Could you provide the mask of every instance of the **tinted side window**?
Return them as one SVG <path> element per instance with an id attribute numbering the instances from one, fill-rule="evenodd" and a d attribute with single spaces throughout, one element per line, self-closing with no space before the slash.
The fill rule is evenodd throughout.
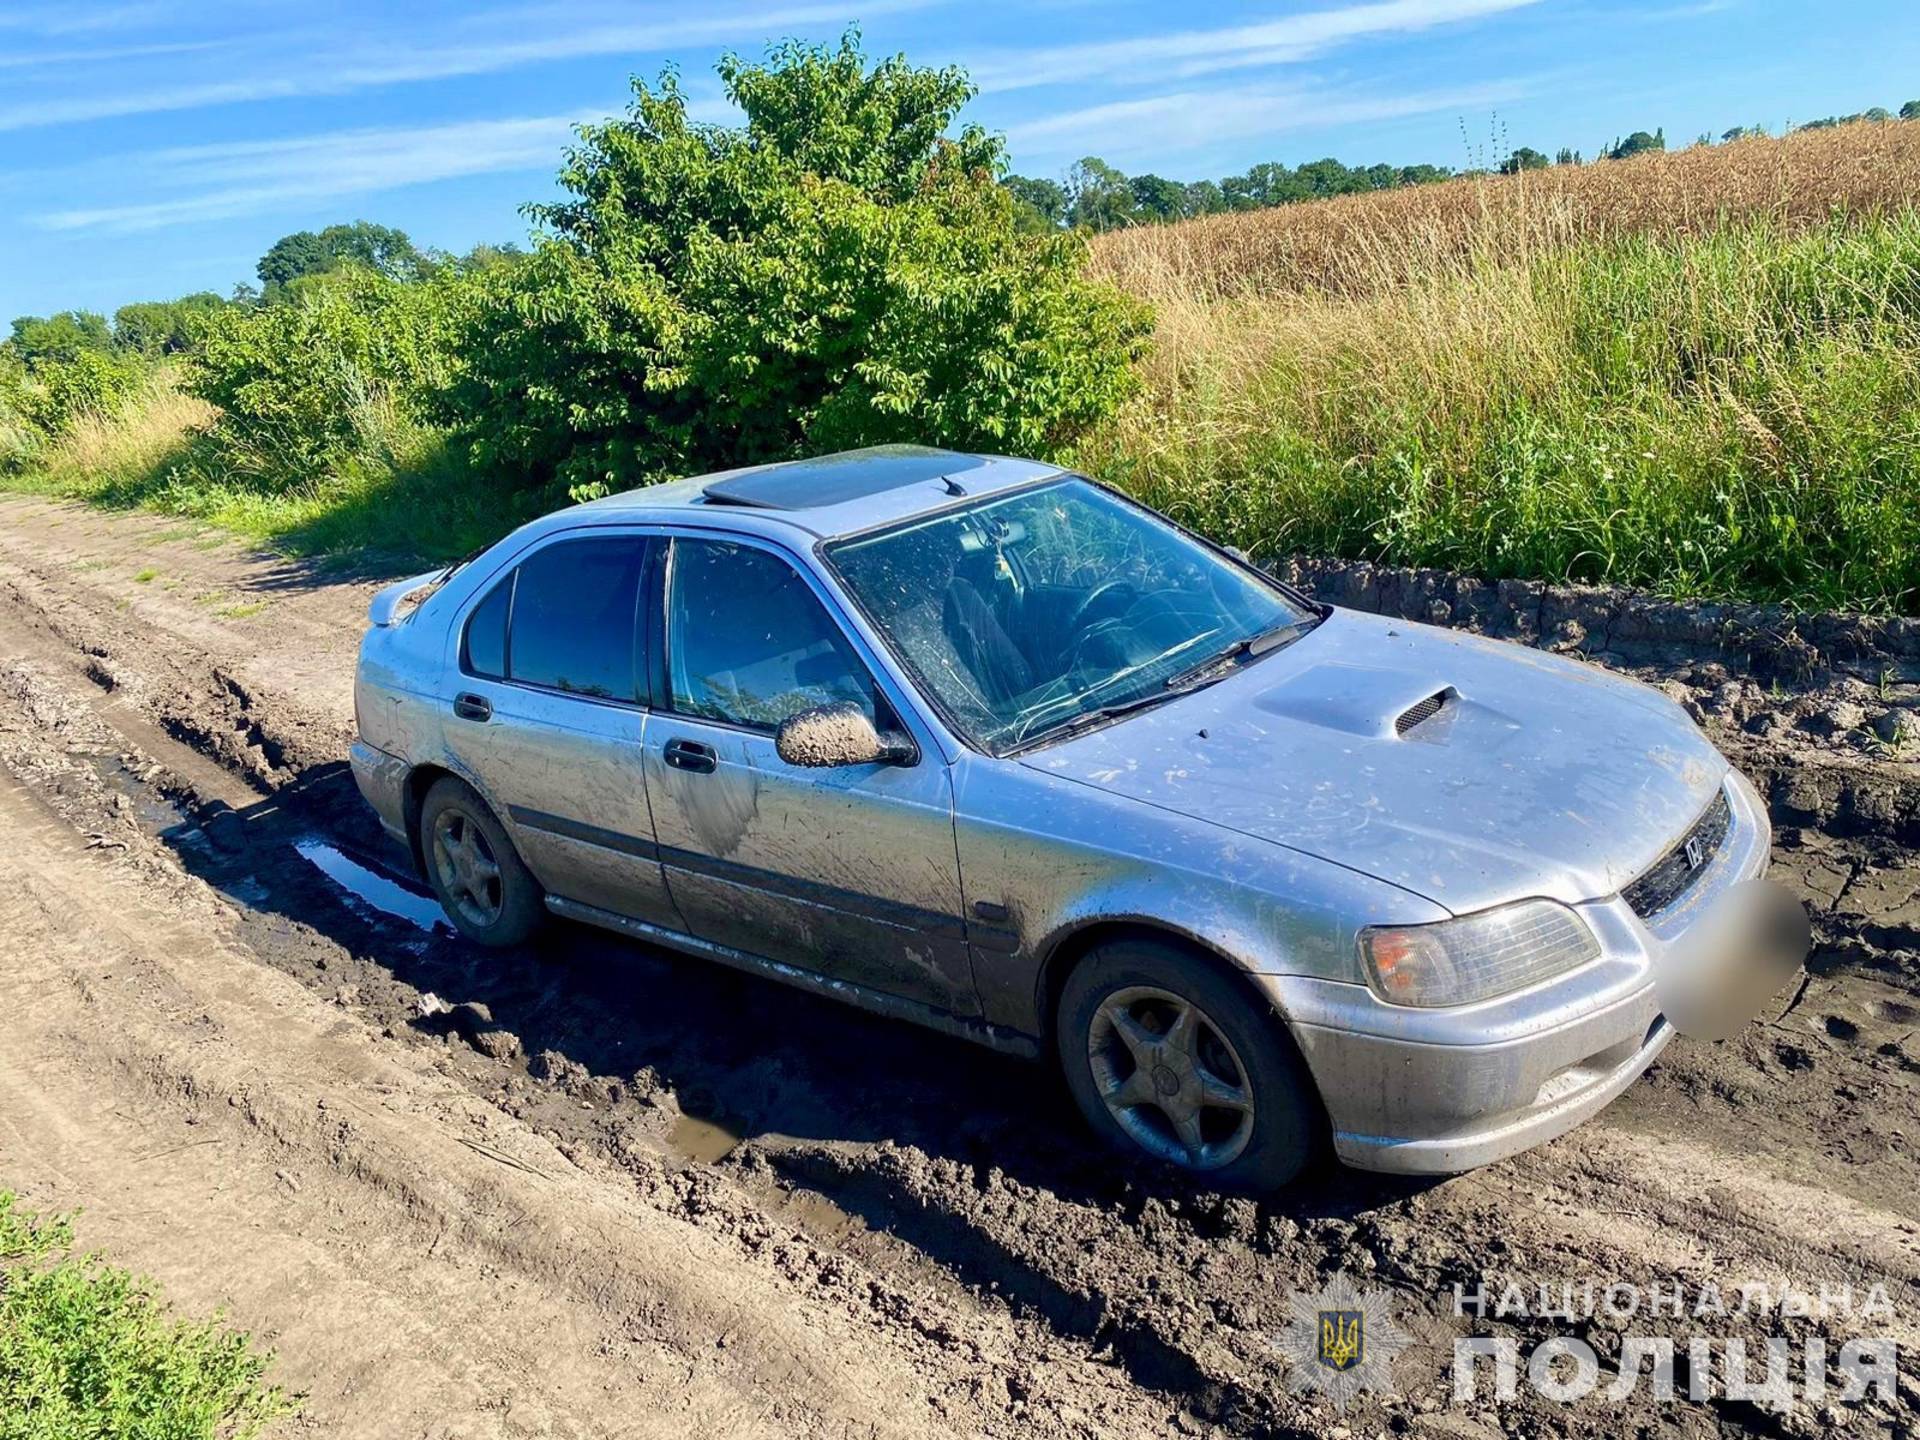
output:
<path id="1" fill-rule="evenodd" d="M 500 581 L 472 613 L 468 621 L 462 644 L 462 663 L 464 668 L 475 675 L 498 679 L 506 676 L 506 647 L 508 615 L 514 586 L 514 577 L 512 573 Z"/>
<path id="2" fill-rule="evenodd" d="M 675 540 L 667 603 L 672 701 L 677 711 L 767 729 L 796 712 L 832 702 L 852 701 L 874 715 L 874 687 L 870 676 L 836 623 L 795 570 L 781 558 L 753 548 L 718 542 Z"/>
<path id="3" fill-rule="evenodd" d="M 513 680 L 596 697 L 629 701 L 640 699 L 636 631 L 636 607 L 646 542 L 631 537 L 556 542 L 521 563 L 511 613 L 508 660 Z"/>

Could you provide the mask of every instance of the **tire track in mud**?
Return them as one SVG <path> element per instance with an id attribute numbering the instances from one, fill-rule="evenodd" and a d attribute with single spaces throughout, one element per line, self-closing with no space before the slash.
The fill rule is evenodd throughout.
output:
<path id="1" fill-rule="evenodd" d="M 1680 1043 L 1602 1118 L 1552 1146 L 1465 1178 L 1423 1186 L 1334 1171 L 1269 1201 L 1204 1194 L 1096 1153 L 1045 1072 L 749 979 L 564 926 L 521 953 L 484 956 L 344 892 L 293 848 L 313 840 L 395 884 L 411 884 L 339 762 L 340 718 L 290 698 L 58 576 L 30 571 L 15 553 L 0 564 L 0 642 L 110 729 L 95 742 L 136 758 L 93 767 L 187 868 L 233 900 L 251 950 L 406 1046 L 439 1046 L 448 1073 L 570 1154 L 623 1170 L 646 1202 L 740 1236 L 772 1223 L 805 1238 L 819 1268 L 870 1286 L 876 1310 L 920 1333 L 934 1300 L 1011 1323 L 1029 1361 L 979 1371 L 980 1413 L 1072 1426 L 1058 1377 L 1093 1366 L 1182 1426 L 1250 1434 L 1323 1434 L 1333 1412 L 1287 1395 L 1275 1340 L 1288 1294 L 1339 1271 L 1393 1290 L 1402 1324 L 1416 1335 L 1396 1402 L 1366 1399 L 1339 1419 L 1356 1433 L 1470 1433 L 1474 1423 L 1552 1434 L 1766 1430 L 1777 1422 L 1725 1408 L 1570 1410 L 1535 1399 L 1459 1413 L 1447 1407 L 1451 1286 L 1497 1275 L 1649 1283 L 1730 1272 L 1889 1285 L 1907 1321 L 1920 1314 L 1914 1223 L 1920 1175 L 1909 1141 L 1920 1138 L 1920 916 L 1913 881 L 1913 766 L 1794 750 L 1711 708 L 1725 681 L 1641 670 L 1683 688 L 1712 732 L 1768 793 L 1779 829 L 1776 869 L 1814 904 L 1817 946 L 1804 989 L 1780 996 L 1780 1014 L 1721 1047 Z M 1818 1417 L 1790 1414 L 1774 1433 L 1814 1433 Z M 446 1014 L 420 1015 L 424 992 L 455 1002 Z M 1537 1341 L 1556 1329 L 1521 1321 L 1504 1330 Z M 1618 1339 L 1590 1326 L 1597 1350 L 1618 1355 Z M 1856 1414 L 1868 1435 L 1893 1417 Z"/>

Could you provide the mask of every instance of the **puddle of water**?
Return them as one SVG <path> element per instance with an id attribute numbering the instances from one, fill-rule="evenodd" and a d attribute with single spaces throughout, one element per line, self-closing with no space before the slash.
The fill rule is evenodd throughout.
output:
<path id="1" fill-rule="evenodd" d="M 801 1227 L 817 1238 L 839 1243 L 870 1229 L 861 1218 L 843 1209 L 821 1193 L 797 1187 L 789 1193 L 779 1208 Z"/>
<path id="2" fill-rule="evenodd" d="M 85 757 L 103 783 L 110 789 L 126 797 L 133 804 L 136 821 L 149 836 L 157 838 L 185 824 L 187 818 L 185 812 L 148 787 L 116 756 L 96 754 Z"/>
<path id="3" fill-rule="evenodd" d="M 451 931 L 451 926 L 437 902 L 429 896 L 419 894 L 349 858 L 333 847 L 316 839 L 309 838 L 294 842 L 298 853 L 365 907 L 414 926 L 424 932 L 431 933 L 437 928 Z"/>
<path id="4" fill-rule="evenodd" d="M 713 1164 L 724 1158 L 741 1143 L 743 1136 L 719 1122 L 692 1115 L 683 1111 L 673 1124 L 667 1137 L 668 1144 L 677 1153 L 698 1163 Z"/>

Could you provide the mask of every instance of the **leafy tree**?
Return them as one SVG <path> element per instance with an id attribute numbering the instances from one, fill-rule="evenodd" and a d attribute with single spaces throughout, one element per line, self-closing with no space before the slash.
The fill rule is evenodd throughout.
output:
<path id="1" fill-rule="evenodd" d="M 449 262 L 451 268 L 464 272 L 484 270 L 497 266 L 515 264 L 524 259 L 526 252 L 515 242 L 492 243 L 483 242 L 476 245 L 463 255 Z"/>
<path id="2" fill-rule="evenodd" d="M 1309 193 L 1286 165 L 1269 162 L 1264 162 L 1250 167 L 1245 174 L 1225 178 L 1220 184 L 1230 209 L 1240 210 L 1262 208 L 1304 198 Z"/>
<path id="3" fill-rule="evenodd" d="M 428 266 L 427 260 L 403 231 L 362 221 L 330 226 L 318 232 L 300 231 L 281 238 L 261 257 L 255 272 L 269 294 L 303 276 L 329 271 L 344 263 L 358 263 L 390 279 L 417 279 Z"/>
<path id="4" fill-rule="evenodd" d="M 626 117 L 583 128 L 559 179 L 568 197 L 530 210 L 549 232 L 526 262 L 485 272 L 456 292 L 462 366 L 440 398 L 441 415 L 458 426 L 476 462 L 583 493 L 717 468 L 863 444 L 909 441 L 1052 454 L 1128 394 L 1150 320 L 1142 305 L 1083 277 L 1084 242 L 1072 235 L 1021 235 L 1013 195 L 997 181 L 1002 144 L 974 125 L 949 134 L 972 89 L 962 71 L 914 68 L 899 56 L 870 67 L 851 29 L 836 49 L 786 42 L 756 64 L 728 54 L 718 72 L 746 121 L 740 129 L 694 122 L 676 75 L 638 82 Z"/>
<path id="5" fill-rule="evenodd" d="M 1068 201 L 1066 188 L 1057 181 L 1009 174 L 1001 182 L 1014 199 L 1017 213 L 1024 222 L 1024 228 L 1037 231 L 1058 229 L 1066 225 Z"/>
<path id="6" fill-rule="evenodd" d="M 1612 160 L 1622 160 L 1646 153 L 1663 152 L 1666 147 L 1664 129 L 1660 128 L 1650 134 L 1644 131 L 1636 131 L 1603 150 L 1602 158 Z"/>
<path id="7" fill-rule="evenodd" d="M 1767 134 L 1765 127 L 1760 125 L 1752 126 L 1734 126 L 1723 132 L 1720 138 L 1723 143 L 1730 143 L 1741 140 L 1755 138 L 1765 138 Z"/>
<path id="8" fill-rule="evenodd" d="M 1165 222 L 1181 218 L 1185 213 L 1185 187 L 1180 183 L 1152 174 L 1132 177 L 1129 183 L 1135 213 L 1142 217 Z"/>
<path id="9" fill-rule="evenodd" d="M 1554 164 L 1562 166 L 1578 166 L 1584 163 L 1580 150 L 1563 147 L 1557 151 Z"/>
<path id="10" fill-rule="evenodd" d="M 1903 104 L 1899 112 L 1899 118 L 1903 120 L 1920 120 L 1920 100 L 1911 100 Z"/>
<path id="11" fill-rule="evenodd" d="M 1088 156 L 1078 161 L 1069 169 L 1066 183 L 1069 219 L 1073 225 L 1089 228 L 1097 232 L 1120 228 L 1134 220 L 1134 199 L 1126 175 L 1097 157 Z"/>
<path id="12" fill-rule="evenodd" d="M 148 356 L 179 353 L 190 348 L 198 339 L 210 314 L 223 308 L 227 302 L 213 292 L 199 292 L 173 301 L 137 303 L 123 306 L 114 313 L 113 335 L 117 345 Z"/>
<path id="13" fill-rule="evenodd" d="M 1512 152 L 1499 166 L 1500 174 L 1513 175 L 1526 170 L 1543 169 L 1548 167 L 1550 162 L 1545 154 L 1530 147 L 1520 147 Z"/>
<path id="14" fill-rule="evenodd" d="M 1220 184 L 1212 180 L 1200 180 L 1183 186 L 1182 213 L 1189 217 L 1195 217 L 1220 213 L 1229 208 Z"/>
<path id="15" fill-rule="evenodd" d="M 1351 170 L 1337 159 L 1329 157 L 1321 160 L 1305 163 L 1298 167 L 1295 173 L 1297 181 L 1311 196 L 1322 197 L 1359 192 L 1368 188 L 1361 172 Z"/>
<path id="16" fill-rule="evenodd" d="M 38 369 L 45 364 L 71 362 L 82 352 L 107 350 L 111 346 L 112 336 L 105 317 L 97 312 L 68 310 L 46 317 L 20 316 L 11 323 L 11 344 L 29 369 Z"/>

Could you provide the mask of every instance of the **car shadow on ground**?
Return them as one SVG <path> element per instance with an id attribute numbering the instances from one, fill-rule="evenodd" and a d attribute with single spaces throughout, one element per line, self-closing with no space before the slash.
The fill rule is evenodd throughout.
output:
<path id="1" fill-rule="evenodd" d="M 849 1162 L 849 1153 L 888 1142 L 1045 1192 L 1066 1205 L 1123 1210 L 1171 1200 L 1193 1214 L 1223 1212 L 1224 1201 L 1180 1174 L 1110 1154 L 1085 1127 L 1053 1070 L 713 964 L 556 919 L 526 946 L 485 951 L 432 924 L 433 902 L 401 849 L 384 835 L 358 795 L 345 764 L 325 765 L 244 809 L 205 804 L 161 832 L 187 866 L 263 923 L 255 945 L 328 994 L 351 985 L 370 1020 L 472 1039 L 474 1026 L 511 1032 L 517 1058 L 536 1078 L 579 1068 L 613 1095 L 666 1087 L 705 1135 L 691 1150 L 707 1160 L 757 1140 L 777 1171 L 962 1272 L 984 1267 L 976 1254 L 987 1241 L 961 1215 L 915 1198 L 895 1169 Z M 1353 1220 L 1422 1188 L 1419 1183 L 1352 1172 L 1328 1162 L 1288 1190 L 1260 1201 L 1260 1217 Z M 398 987 L 377 984 L 382 974 L 459 1009 L 424 1017 Z M 311 928 L 335 944 L 307 943 L 274 916 Z M 1043 1311 L 1062 1304 L 1035 1296 Z"/>

